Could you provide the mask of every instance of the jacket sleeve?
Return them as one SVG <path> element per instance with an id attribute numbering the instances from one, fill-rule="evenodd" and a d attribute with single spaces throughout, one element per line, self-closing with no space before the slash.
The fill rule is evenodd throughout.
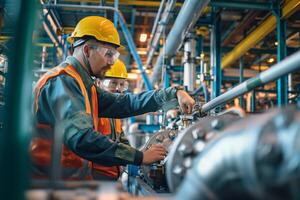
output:
<path id="1" fill-rule="evenodd" d="M 176 95 L 177 90 L 175 88 L 169 87 L 170 88 L 141 92 L 143 93 L 137 94 L 115 94 L 105 91 L 101 89 L 98 89 L 98 103 L 99 113 L 98 111 L 100 117 L 117 118 L 124 118 L 132 116 L 139 115 L 149 112 L 153 112 L 158 110 L 164 107 L 173 107 L 178 105 Z"/>
<path id="2" fill-rule="evenodd" d="M 132 164 L 139 165 L 141 164 L 143 157 L 143 153 L 127 145 L 114 142 L 93 129 L 93 121 L 91 115 L 86 112 L 85 104 L 85 100 L 76 81 L 67 75 L 61 75 L 50 80 L 42 89 L 39 98 L 39 111 L 36 116 L 43 121 L 51 120 L 52 124 L 59 125 L 59 128 L 55 127 L 54 129 L 63 132 L 62 136 L 64 140 L 65 145 L 75 153 L 81 157 L 96 163 L 108 166 Z"/>

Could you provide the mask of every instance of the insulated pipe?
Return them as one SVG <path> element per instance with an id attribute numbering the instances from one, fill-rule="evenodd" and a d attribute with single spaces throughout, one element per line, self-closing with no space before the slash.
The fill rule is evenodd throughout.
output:
<path id="1" fill-rule="evenodd" d="M 217 106 L 222 104 L 229 100 L 230 100 L 251 90 L 257 87 L 277 79 L 280 77 L 292 72 L 298 69 L 300 69 L 300 50 L 292 55 L 288 57 L 287 57 L 281 62 L 274 65 L 269 69 L 252 78 L 247 80 L 235 87 L 221 95 L 215 98 L 209 102 L 203 105 L 202 110 L 204 112 L 206 112 L 216 107 Z"/>
<path id="2" fill-rule="evenodd" d="M 101 9 L 105 10 L 109 10 L 113 11 L 118 14 L 120 26 L 123 32 L 131 53 L 138 65 L 138 67 L 141 72 L 142 77 L 145 83 L 146 88 L 149 90 L 153 89 L 153 88 L 143 67 L 141 59 L 137 52 L 137 49 L 135 45 L 132 37 L 126 25 L 126 22 L 121 12 L 113 7 L 105 6 L 98 6 L 82 5 L 78 5 L 60 4 L 43 4 L 43 8 L 48 8 L 46 9 L 59 7 L 62 8 L 69 8 L 78 9 L 97 10 Z"/>
<path id="3" fill-rule="evenodd" d="M 211 1 L 207 0 L 200 1 L 198 0 L 186 0 L 183 5 L 176 19 L 172 29 L 169 34 L 166 40 L 166 42 L 157 60 L 153 69 L 153 73 L 151 79 L 152 84 L 158 81 L 160 77 L 163 61 L 165 57 L 170 58 L 173 56 L 181 45 L 182 42 L 185 37 L 185 34 L 190 31 L 189 30 L 196 22 L 202 13 L 204 9 L 208 4 Z"/>
<path id="4" fill-rule="evenodd" d="M 187 86 L 188 91 L 192 91 L 195 89 L 196 77 L 196 44 L 195 35 L 191 33 L 190 34 L 187 40 L 185 41 L 184 46 L 184 80 L 183 78 L 184 84 L 182 85 Z"/>
<path id="5" fill-rule="evenodd" d="M 170 16 L 170 12 L 174 9 L 176 2 L 176 0 L 169 0 L 171 1 L 167 2 L 166 6 L 162 15 L 162 17 L 160 21 L 157 23 L 159 24 L 157 30 L 155 30 L 155 35 L 154 33 L 150 33 L 154 36 L 152 36 L 148 51 L 149 52 L 145 66 L 149 66 L 150 65 L 157 47 L 158 47 L 160 38 L 165 29 L 165 28 L 168 23 Z"/>
<path id="6" fill-rule="evenodd" d="M 254 116 L 245 119 L 228 127 L 223 131 L 222 136 L 208 144 L 202 152 L 197 156 L 193 162 L 193 166 L 188 172 L 176 195 L 176 200 L 187 199 L 192 200 L 223 199 L 299 199 L 299 185 L 300 149 L 299 145 L 300 139 L 300 112 L 295 107 L 291 107 L 286 110 L 276 110 L 262 115 Z"/>

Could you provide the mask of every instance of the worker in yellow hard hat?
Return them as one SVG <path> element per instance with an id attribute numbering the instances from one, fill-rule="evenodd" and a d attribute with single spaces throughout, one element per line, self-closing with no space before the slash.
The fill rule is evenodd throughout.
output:
<path id="1" fill-rule="evenodd" d="M 122 93 L 128 89 L 128 85 L 127 78 L 128 76 L 126 67 L 124 63 L 119 59 L 115 63 L 111 68 L 111 69 L 106 72 L 103 80 L 97 79 L 97 86 L 109 92 L 116 93 Z M 129 143 L 124 134 L 122 128 L 121 119 L 105 118 L 100 118 L 99 121 L 98 131 L 107 136 L 114 141 L 129 145 Z M 93 164 L 93 178 L 96 180 L 100 180 L 107 179 L 111 178 L 116 179 L 120 176 L 121 168 L 120 166 L 109 166 L 111 167 L 95 164 Z"/>
<path id="2" fill-rule="evenodd" d="M 105 18 L 97 16 L 89 16 L 80 20 L 68 40 L 74 48 L 73 54 L 60 64 L 52 69 L 41 77 L 35 86 L 33 93 L 33 104 L 32 109 L 34 118 L 33 123 L 33 134 L 30 149 L 33 165 L 33 177 L 40 179 L 49 179 L 51 172 L 56 173 L 56 168 L 60 166 L 61 178 L 67 180 L 87 180 L 92 179 L 92 163 L 109 166 L 132 164 L 136 165 L 149 164 L 163 159 L 167 151 L 160 145 L 155 145 L 143 152 L 122 143 L 114 141 L 101 133 L 98 129 L 99 117 L 120 118 L 128 117 L 158 110 L 166 103 L 177 98 L 179 104 L 186 113 L 191 112 L 194 101 L 186 92 L 177 88 L 169 88 L 161 90 L 143 92 L 142 94 L 114 94 L 98 88 L 94 85 L 94 77 L 103 79 L 105 74 L 117 60 L 119 56 L 118 48 L 121 47 L 119 35 L 112 22 Z M 52 157 L 61 162 L 59 166 L 52 166 Z"/>
<path id="3" fill-rule="evenodd" d="M 99 82 L 99 86 L 107 91 L 114 93 L 121 93 L 128 89 L 128 84 L 127 79 L 128 75 L 127 70 L 125 65 L 122 61 L 118 59 L 114 65 L 112 66 L 110 70 L 108 70 L 105 74 L 105 78 Z"/>

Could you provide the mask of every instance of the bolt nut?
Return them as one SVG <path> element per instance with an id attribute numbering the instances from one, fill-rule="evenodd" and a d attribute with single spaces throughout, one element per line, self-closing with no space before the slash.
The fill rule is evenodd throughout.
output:
<path id="1" fill-rule="evenodd" d="M 162 135 L 157 135 L 155 139 L 158 143 L 162 143 L 164 139 L 164 136 Z"/>
<path id="2" fill-rule="evenodd" d="M 179 153 L 183 156 L 185 156 L 190 155 L 193 151 L 193 149 L 191 145 L 188 146 L 184 144 L 181 144 L 178 149 Z"/>
<path id="3" fill-rule="evenodd" d="M 184 171 L 183 167 L 179 165 L 176 165 L 173 170 L 173 173 L 177 175 L 182 175 Z"/>
<path id="4" fill-rule="evenodd" d="M 215 119 L 211 121 L 211 126 L 213 129 L 218 130 L 222 129 L 224 125 L 222 121 L 218 119 Z"/>
<path id="5" fill-rule="evenodd" d="M 202 141 L 200 140 L 199 140 L 195 142 L 193 146 L 194 151 L 195 153 L 199 153 L 204 149 L 206 144 Z"/>

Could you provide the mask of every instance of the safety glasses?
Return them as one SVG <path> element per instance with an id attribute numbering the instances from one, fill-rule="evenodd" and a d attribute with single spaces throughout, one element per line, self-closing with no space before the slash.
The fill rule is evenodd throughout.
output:
<path id="1" fill-rule="evenodd" d="M 128 90 L 128 82 L 124 79 L 104 78 L 106 79 L 102 80 L 102 85 L 108 89 L 108 90 L 112 91 L 116 91 L 123 92 L 127 90 Z"/>
<path id="2" fill-rule="evenodd" d="M 89 44 L 90 48 L 94 49 L 98 52 L 103 56 L 109 58 L 107 59 L 111 59 L 111 60 L 114 64 L 118 58 L 120 54 L 117 50 L 104 47 L 102 46 L 90 45 Z"/>

